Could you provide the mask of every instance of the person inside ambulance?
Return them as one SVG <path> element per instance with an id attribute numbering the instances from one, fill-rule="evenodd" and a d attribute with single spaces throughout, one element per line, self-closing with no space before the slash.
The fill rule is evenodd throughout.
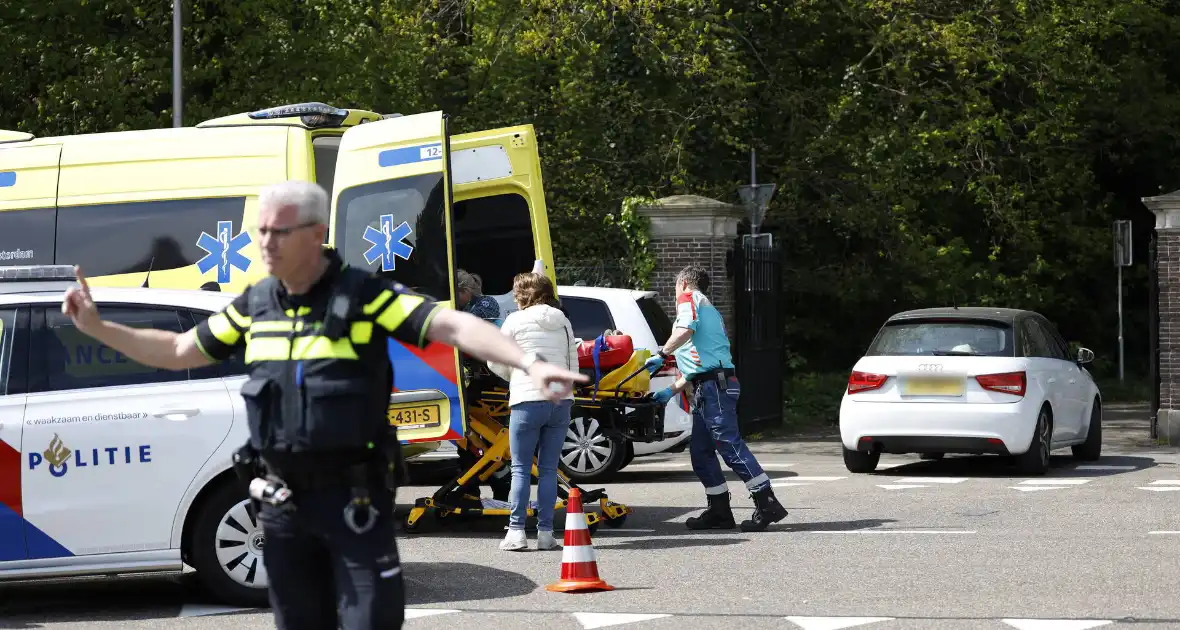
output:
<path id="1" fill-rule="evenodd" d="M 482 294 L 482 279 L 479 275 L 470 273 L 461 269 L 457 273 L 457 282 L 456 305 L 459 309 L 474 315 L 498 326 L 502 325 L 503 319 L 498 301 L 493 297 Z"/>

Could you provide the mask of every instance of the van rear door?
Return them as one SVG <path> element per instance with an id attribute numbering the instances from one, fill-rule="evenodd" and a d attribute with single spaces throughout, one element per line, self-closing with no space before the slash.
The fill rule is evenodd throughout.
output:
<path id="1" fill-rule="evenodd" d="M 452 139 L 451 165 L 455 204 L 453 218 L 456 268 L 481 276 L 483 294 L 495 296 L 501 304 L 501 318 L 516 307 L 510 295 L 515 274 L 530 271 L 536 258 L 544 261 L 547 275 L 556 283 L 536 134 L 531 124 L 456 135 Z"/>
<path id="2" fill-rule="evenodd" d="M 348 129 L 341 138 L 333 184 L 330 241 L 347 264 L 375 271 L 451 307 L 454 302 L 454 273 L 451 231 L 451 159 L 446 117 L 440 111 L 379 120 Z M 399 427 L 399 438 L 411 442 L 463 439 L 465 432 L 465 415 L 461 389 L 458 351 L 435 342 L 420 350 L 391 339 L 388 350 L 394 366 L 394 392 L 391 399 L 390 422 Z"/>

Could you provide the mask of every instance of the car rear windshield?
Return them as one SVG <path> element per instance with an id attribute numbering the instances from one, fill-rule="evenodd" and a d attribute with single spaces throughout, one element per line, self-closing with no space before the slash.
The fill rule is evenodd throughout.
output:
<path id="1" fill-rule="evenodd" d="M 870 346 L 866 356 L 1002 356 L 1007 357 L 1014 356 L 1013 332 L 1010 325 L 998 322 L 951 320 L 935 321 L 909 321 L 888 323 L 878 334 Z"/>
<path id="2" fill-rule="evenodd" d="M 653 298 L 644 296 L 637 299 L 637 303 L 655 339 L 657 344 L 664 344 L 672 334 L 673 323 L 666 312 Z"/>

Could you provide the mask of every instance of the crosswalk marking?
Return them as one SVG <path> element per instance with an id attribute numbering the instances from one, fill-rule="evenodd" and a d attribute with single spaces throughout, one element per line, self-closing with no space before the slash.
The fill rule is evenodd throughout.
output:
<path id="1" fill-rule="evenodd" d="M 1051 478 L 1049 479 L 1031 479 L 1020 482 L 1021 485 L 1050 485 L 1054 486 L 1067 485 L 1080 485 L 1092 481 L 1092 479 L 1082 479 L 1068 478 L 1070 479 L 1058 478 L 1055 479 Z"/>
<path id="2" fill-rule="evenodd" d="M 964 482 L 968 480 L 968 478 L 956 478 L 934 477 L 905 477 L 897 480 L 897 483 L 924 483 L 947 484 L 955 484 Z"/>

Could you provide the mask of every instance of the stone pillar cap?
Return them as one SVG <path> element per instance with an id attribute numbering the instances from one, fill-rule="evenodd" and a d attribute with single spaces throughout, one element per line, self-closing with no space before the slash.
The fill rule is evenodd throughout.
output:
<path id="1" fill-rule="evenodd" d="M 651 236 L 656 239 L 665 238 L 709 238 L 714 237 L 732 239 L 737 237 L 737 224 L 744 215 L 744 211 L 740 206 L 697 195 L 677 195 L 658 199 L 653 204 L 636 207 L 637 212 L 651 220 Z"/>
<path id="2" fill-rule="evenodd" d="M 1140 198 L 1144 205 L 1156 215 L 1156 229 L 1180 228 L 1180 189 L 1160 196 L 1146 197 Z"/>

